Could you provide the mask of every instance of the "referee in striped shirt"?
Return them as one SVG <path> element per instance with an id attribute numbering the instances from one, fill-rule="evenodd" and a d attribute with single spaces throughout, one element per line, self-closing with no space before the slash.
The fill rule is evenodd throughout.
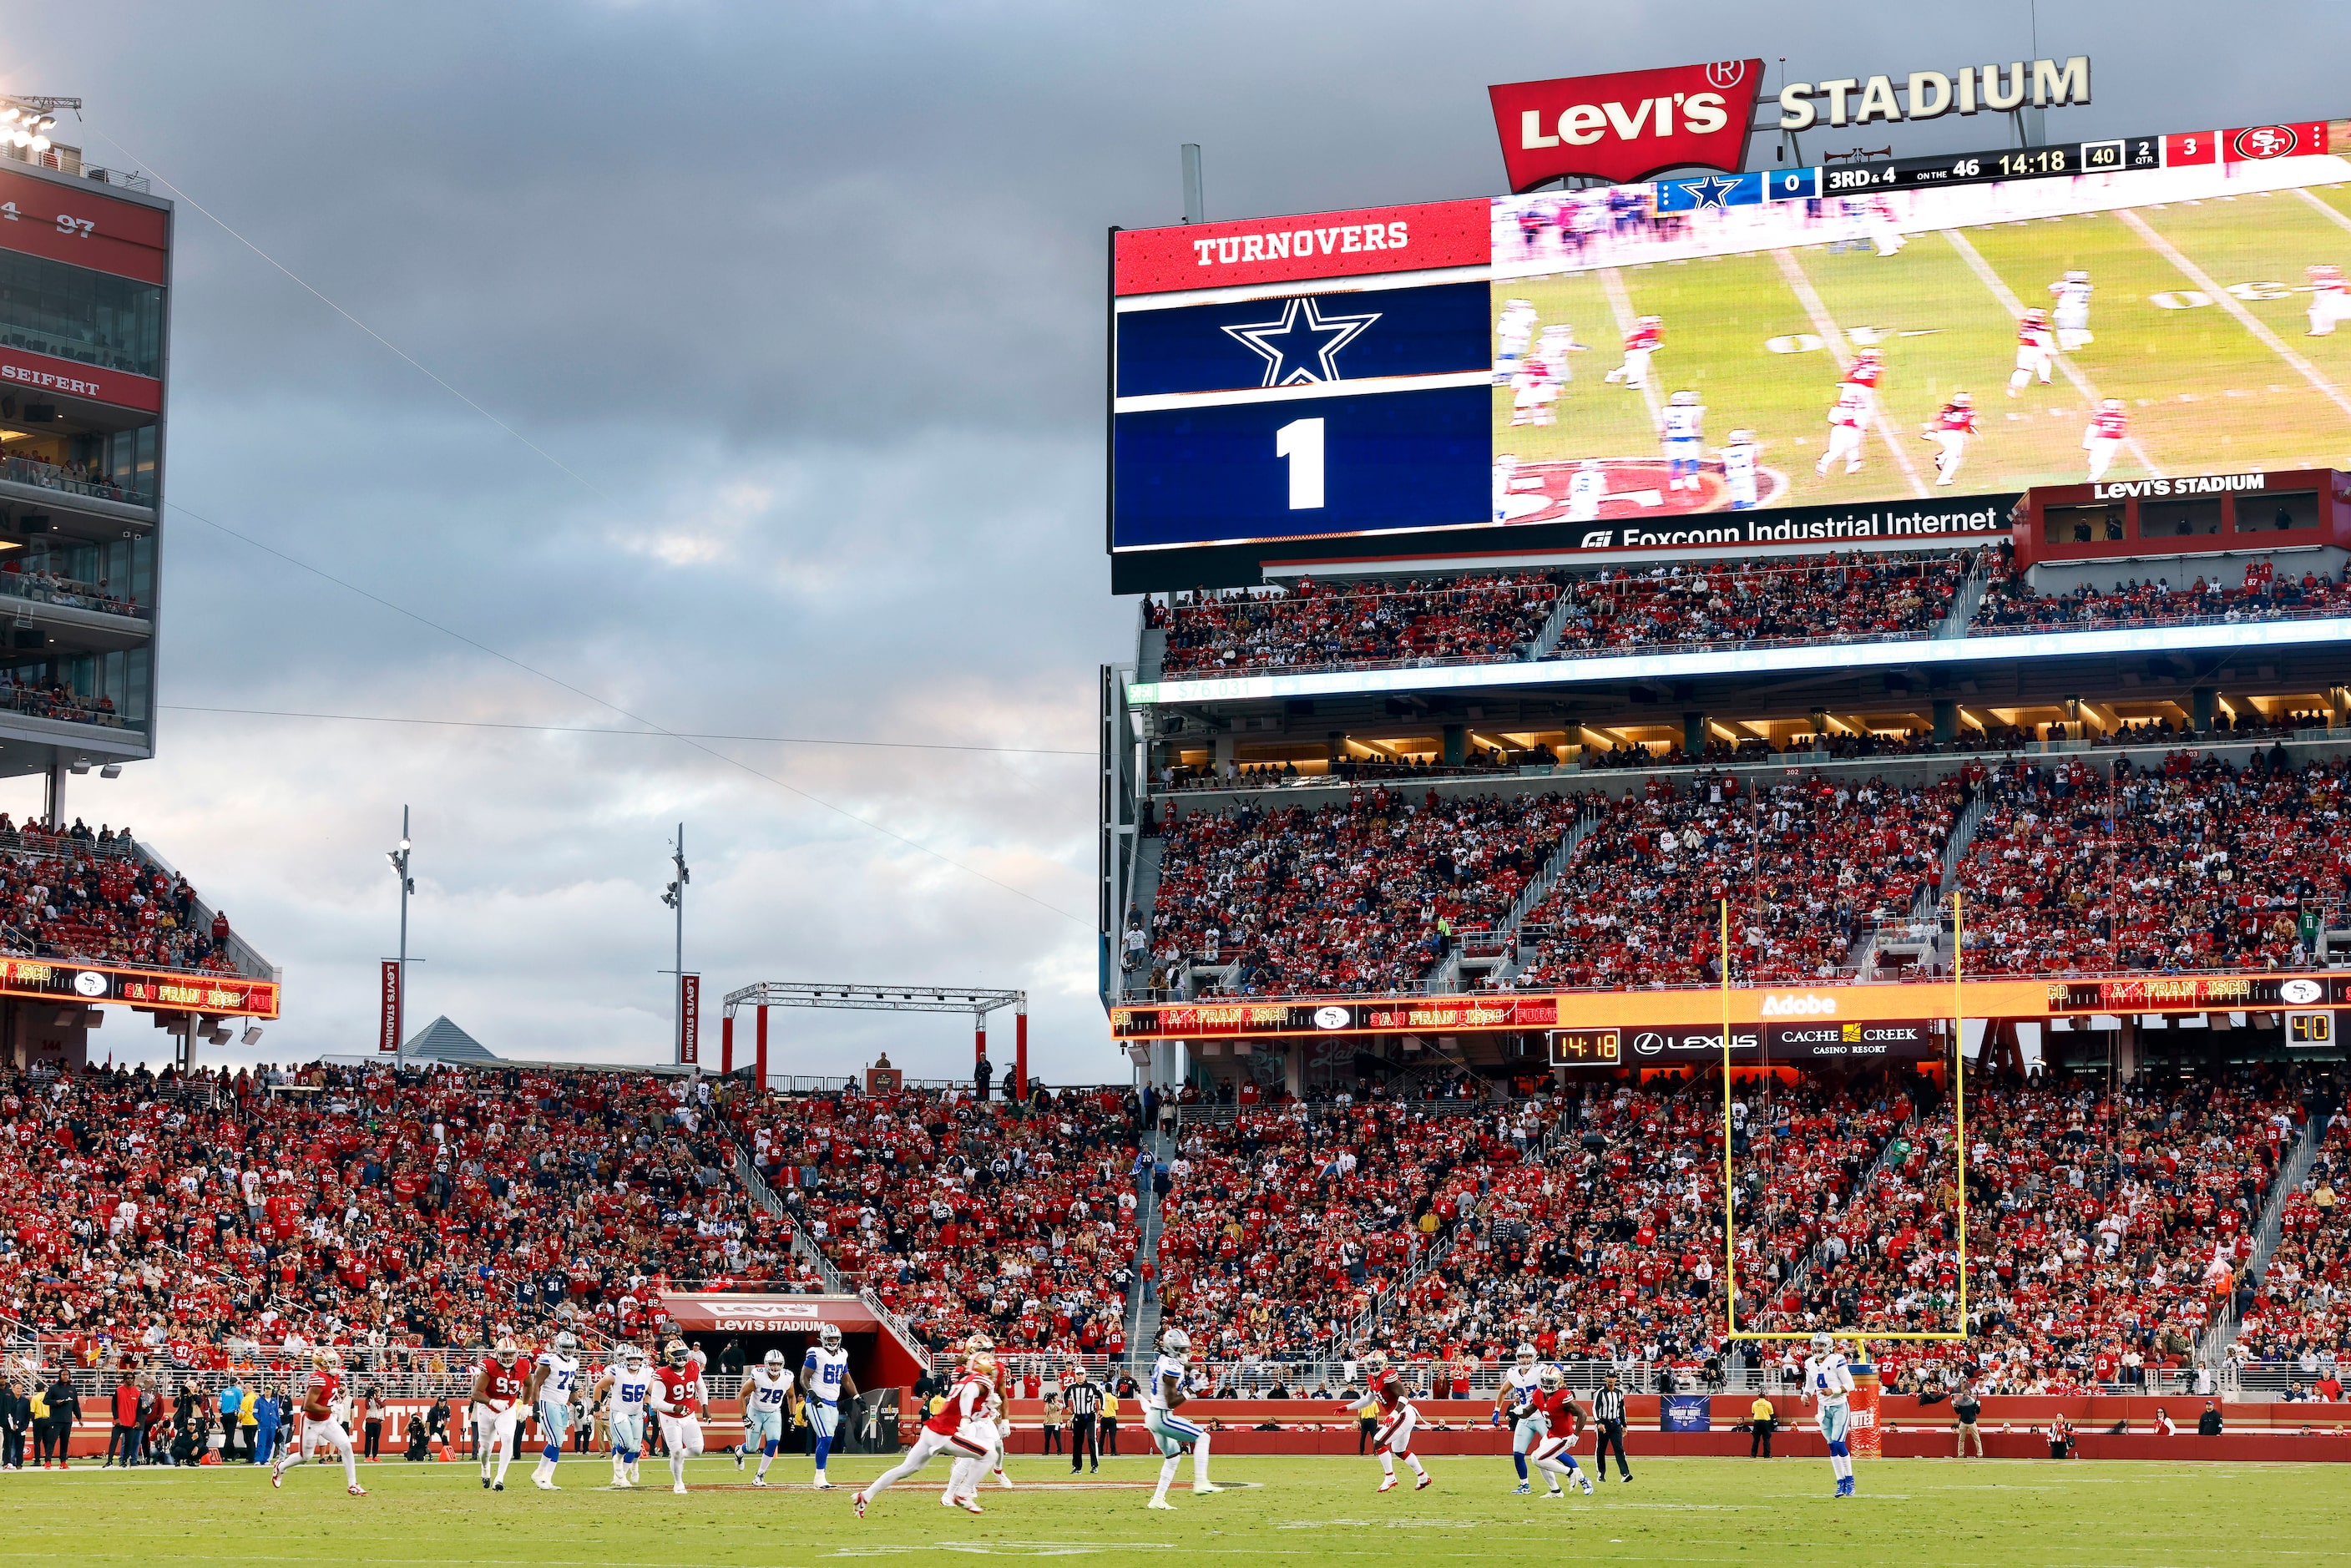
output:
<path id="1" fill-rule="evenodd" d="M 1604 1386 L 1593 1396 L 1593 1409 L 1597 1430 L 1593 1465 L 1595 1479 L 1604 1480 L 1606 1458 L 1613 1446 L 1622 1481 L 1629 1482 L 1631 1479 L 1624 1441 L 1625 1427 L 1624 1396 L 1616 1373 L 1611 1372 L 1604 1375 Z"/>
<path id="2" fill-rule="evenodd" d="M 1100 1455 L 1099 1418 L 1102 1406 L 1102 1387 L 1092 1380 L 1081 1366 L 1072 1365 L 1065 1373 L 1061 1385 L 1061 1395 L 1070 1420 L 1070 1449 L 1073 1475 L 1080 1473 L 1081 1465 L 1090 1464 L 1092 1471 L 1098 1474 Z"/>

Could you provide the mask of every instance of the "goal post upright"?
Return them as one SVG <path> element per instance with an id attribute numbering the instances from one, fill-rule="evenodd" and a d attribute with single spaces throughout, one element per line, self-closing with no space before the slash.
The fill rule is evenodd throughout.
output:
<path id="1" fill-rule="evenodd" d="M 1952 1062 L 1957 1179 L 1958 1252 L 1958 1324 L 1955 1330 L 1897 1333 L 1852 1329 L 1841 1333 L 1860 1347 L 1871 1341 L 1885 1343 L 1959 1343 L 1967 1339 L 1967 1195 L 1964 1107 L 1964 982 L 1962 894 L 1953 888 L 1953 1051 Z M 1736 1319 L 1736 1230 L 1731 1150 L 1732 1118 L 1729 900 L 1720 900 L 1719 936 L 1724 1097 L 1723 1147 L 1727 1339 L 1732 1342 L 1809 1341 L 1814 1330 L 1740 1331 Z"/>

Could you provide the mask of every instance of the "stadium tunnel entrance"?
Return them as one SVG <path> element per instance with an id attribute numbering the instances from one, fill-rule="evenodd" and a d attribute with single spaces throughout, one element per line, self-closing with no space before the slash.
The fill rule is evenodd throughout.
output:
<path id="1" fill-rule="evenodd" d="M 850 1375 L 862 1391 L 913 1386 L 926 1370 L 914 1347 L 860 1298 L 836 1295 L 820 1296 L 709 1292 L 664 1294 L 663 1305 L 688 1343 L 703 1350 L 715 1370 L 725 1352 L 739 1353 L 744 1372 L 772 1350 L 780 1350 L 795 1375 L 822 1325 L 838 1327 L 850 1359 Z"/>

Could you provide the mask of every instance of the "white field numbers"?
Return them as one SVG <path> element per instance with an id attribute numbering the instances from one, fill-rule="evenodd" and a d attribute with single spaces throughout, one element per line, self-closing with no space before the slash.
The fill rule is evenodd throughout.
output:
<path id="1" fill-rule="evenodd" d="M 1288 462 L 1289 510 L 1321 509 L 1325 505 L 1325 421 L 1320 417 L 1294 421 L 1280 428 L 1276 433 L 1276 455 Z"/>

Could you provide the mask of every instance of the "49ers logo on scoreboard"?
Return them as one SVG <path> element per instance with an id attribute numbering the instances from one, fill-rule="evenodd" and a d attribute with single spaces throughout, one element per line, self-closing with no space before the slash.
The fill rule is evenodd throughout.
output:
<path id="1" fill-rule="evenodd" d="M 1615 183 L 1633 183 L 1666 168 L 1693 166 L 1738 172 L 1743 165 L 1764 63 L 1753 58 L 1496 86 L 1489 88 L 1511 190 L 1520 193 L 1562 175 L 1587 175 Z"/>

